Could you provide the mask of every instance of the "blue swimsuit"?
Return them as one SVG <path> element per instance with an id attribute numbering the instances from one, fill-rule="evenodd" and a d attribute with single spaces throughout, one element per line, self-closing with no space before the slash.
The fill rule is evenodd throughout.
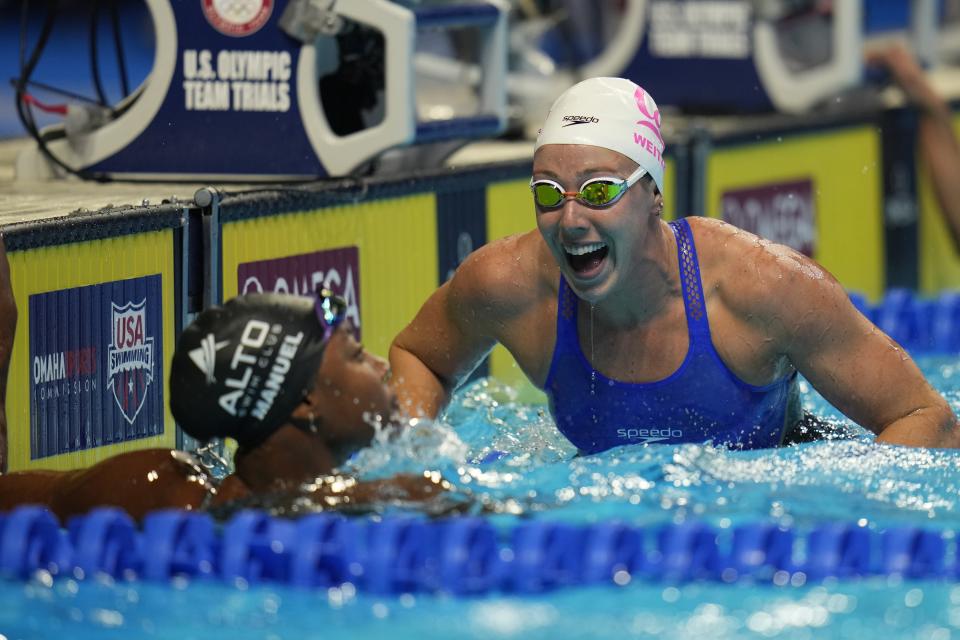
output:
<path id="1" fill-rule="evenodd" d="M 583 453 L 593 453 L 628 444 L 651 443 L 711 442 L 739 448 L 757 448 L 779 446 L 785 432 L 788 401 L 795 387 L 796 371 L 766 386 L 757 387 L 740 380 L 722 361 L 712 344 L 693 237 L 687 220 L 670 223 L 677 240 L 681 282 L 689 336 L 688 352 L 680 367 L 665 379 L 647 383 L 627 383 L 609 379 L 593 368 L 581 349 L 577 331 L 578 299 L 561 276 L 558 304 L 556 347 L 544 389 L 557 427 Z"/>

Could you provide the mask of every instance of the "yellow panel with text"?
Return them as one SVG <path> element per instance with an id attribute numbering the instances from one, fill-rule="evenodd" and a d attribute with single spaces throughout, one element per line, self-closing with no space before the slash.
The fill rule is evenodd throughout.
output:
<path id="1" fill-rule="evenodd" d="M 960 255 L 949 232 L 941 209 L 934 192 L 928 169 L 920 156 L 917 161 L 919 213 L 919 244 L 918 249 L 920 290 L 923 294 L 933 296 L 946 289 L 954 290 L 960 288 Z M 953 123 L 955 133 L 960 137 L 960 116 L 955 116 Z"/>
<path id="2" fill-rule="evenodd" d="M 874 127 L 865 126 L 784 135 L 774 140 L 715 148 L 707 160 L 705 216 L 720 217 L 722 195 L 727 191 L 810 178 L 813 184 L 817 233 L 814 258 L 833 274 L 848 290 L 860 292 L 877 301 L 885 288 L 882 200 L 882 172 L 880 139 Z"/>
<path id="3" fill-rule="evenodd" d="M 238 293 L 237 273 L 240 263 L 273 259 L 354 245 L 359 250 L 360 296 L 364 343 L 369 351 L 385 357 L 393 337 L 410 321 L 437 284 L 438 261 L 437 254 L 436 199 L 432 193 L 408 196 L 230 222 L 223 225 L 223 295 L 226 300 Z"/>
<path id="4" fill-rule="evenodd" d="M 9 252 L 9 257 L 14 294 L 18 310 L 18 324 L 8 382 L 7 409 L 10 470 L 39 469 L 65 470 L 85 467 L 118 453 L 153 447 L 174 447 L 176 438 L 169 406 L 164 407 L 164 434 L 30 461 L 30 388 L 29 297 L 34 294 L 85 286 L 157 274 L 161 275 L 163 310 L 163 372 L 168 372 L 175 342 L 174 330 L 173 253 L 172 230 L 163 230 L 87 242 Z M 168 381 L 164 378 L 164 399 L 169 397 Z"/>

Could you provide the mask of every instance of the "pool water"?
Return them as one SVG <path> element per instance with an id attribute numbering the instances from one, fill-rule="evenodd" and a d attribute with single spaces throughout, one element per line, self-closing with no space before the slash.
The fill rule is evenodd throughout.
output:
<path id="1" fill-rule="evenodd" d="M 543 596 L 509 597 L 497 596 L 465 600 L 410 595 L 386 598 L 336 592 L 311 592 L 272 587 L 244 590 L 201 584 L 167 587 L 154 584 L 108 584 L 92 581 L 60 581 L 49 587 L 39 584 L 4 584 L 3 595 L 7 603 L 0 611 L 0 627 L 7 638 L 165 638 L 181 640 L 220 638 L 252 639 L 409 638 L 450 638 L 486 640 L 493 638 L 553 639 L 560 638 L 860 638 L 873 637 L 933 640 L 955 638 L 960 620 L 960 586 L 879 581 L 780 588 L 703 583 L 673 586 L 635 584 L 624 587 L 570 589 Z"/>
<path id="2" fill-rule="evenodd" d="M 482 638 L 713 637 L 849 638 L 884 632 L 886 638 L 960 638 L 960 585 L 949 581 L 908 581 L 896 577 L 775 584 L 657 583 L 634 579 L 621 586 L 572 588 L 534 596 L 495 595 L 460 599 L 442 595 L 372 596 L 346 587 L 308 592 L 280 586 L 233 587 L 213 582 L 175 581 L 172 585 L 38 576 L 30 582 L 0 581 L 0 633 L 7 638 L 375 638 Z M 907 525 L 941 531 L 950 538 L 960 525 L 955 506 L 960 494 L 960 452 L 876 446 L 870 434 L 849 423 L 804 383 L 803 398 L 806 409 L 837 424 L 840 439 L 778 449 L 742 452 L 702 445 L 628 447 L 580 458 L 555 430 L 543 407 L 517 404 L 511 391 L 487 379 L 459 393 L 444 421 L 420 423 L 401 437 L 377 443 L 350 462 L 351 470 L 369 478 L 432 468 L 438 470 L 472 500 L 496 509 L 490 520 L 505 530 L 528 518 L 583 524 L 614 520 L 644 527 L 686 521 L 705 522 L 722 531 L 746 522 L 776 522 L 802 532 L 824 522 L 857 523 L 871 530 Z M 960 359 L 924 358 L 918 364 L 956 410 L 960 407 Z"/>

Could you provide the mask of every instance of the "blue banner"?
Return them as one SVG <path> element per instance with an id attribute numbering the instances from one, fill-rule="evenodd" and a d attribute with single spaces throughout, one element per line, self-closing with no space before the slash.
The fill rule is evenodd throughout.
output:
<path id="1" fill-rule="evenodd" d="M 177 49 L 167 76 L 154 67 L 149 83 L 164 85 L 166 92 L 158 111 L 147 120 L 134 123 L 140 136 L 117 153 L 96 164 L 95 171 L 189 174 L 265 174 L 296 176 L 326 176 L 303 127 L 295 88 L 301 43 L 287 36 L 277 24 L 285 4 L 267 0 L 244 0 L 229 2 L 206 0 L 170 0 L 175 24 L 162 24 L 161 37 L 171 38 Z"/>
<path id="2" fill-rule="evenodd" d="M 437 193 L 438 280 L 439 285 L 451 278 L 457 268 L 473 250 L 487 243 L 486 220 L 487 199 L 485 184 L 471 188 L 465 188 L 457 191 Z M 485 359 L 468 379 L 472 380 L 489 375 L 489 360 Z"/>
<path id="3" fill-rule="evenodd" d="M 30 295 L 29 307 L 31 459 L 35 459 L 158 435 L 164 432 L 163 322 L 161 298 L 162 278 L 157 275 Z"/>

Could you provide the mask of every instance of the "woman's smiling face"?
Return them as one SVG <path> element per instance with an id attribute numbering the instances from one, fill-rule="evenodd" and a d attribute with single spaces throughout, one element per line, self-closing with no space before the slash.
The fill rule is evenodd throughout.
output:
<path id="1" fill-rule="evenodd" d="M 632 186 L 617 202 L 605 207 L 592 207 L 573 197 L 568 198 L 556 207 L 549 208 L 536 205 L 538 228 L 568 282 L 580 298 L 591 303 L 599 302 L 618 287 L 649 230 L 650 213 L 655 205 L 655 195 L 641 184 Z M 533 165 L 533 180 L 547 179 L 557 182 L 567 192 L 577 191 L 586 180 L 603 177 L 624 180 L 637 169 L 636 163 L 619 153 L 605 148 L 583 145 L 551 144 L 537 149 Z"/>

